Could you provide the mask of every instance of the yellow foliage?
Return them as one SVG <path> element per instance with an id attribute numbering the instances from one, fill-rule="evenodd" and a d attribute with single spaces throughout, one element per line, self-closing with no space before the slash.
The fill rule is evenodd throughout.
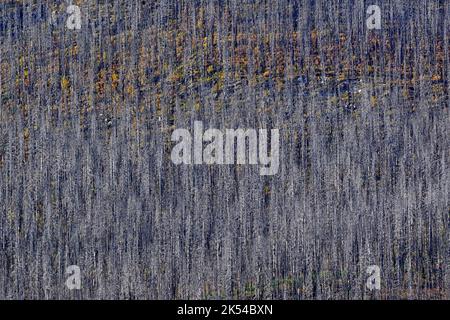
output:
<path id="1" fill-rule="evenodd" d="M 8 209 L 7 215 L 7 219 L 9 223 L 12 223 L 15 218 L 15 213 L 12 209 Z"/>
<path id="2" fill-rule="evenodd" d="M 24 73 L 24 83 L 25 85 L 29 85 L 29 79 L 28 75 L 29 77 L 29 72 L 27 68 L 25 68 Z"/>
<path id="3" fill-rule="evenodd" d="M 401 92 L 403 93 L 403 97 L 405 98 L 409 98 L 409 94 L 408 90 L 405 89 Z"/>
<path id="4" fill-rule="evenodd" d="M 69 88 L 70 82 L 66 77 L 63 77 L 61 80 L 61 87 L 63 90 L 67 90 Z"/>
<path id="5" fill-rule="evenodd" d="M 182 66 L 180 66 L 176 68 L 169 77 L 169 81 L 174 82 L 179 82 L 184 76 L 184 71 Z"/>
<path id="6" fill-rule="evenodd" d="M 119 81 L 119 77 L 118 73 L 114 72 L 113 72 L 111 76 L 112 82 L 112 86 L 114 89 L 117 88 Z"/>
<path id="7" fill-rule="evenodd" d="M 204 9 L 202 8 L 200 8 L 198 15 L 197 28 L 199 29 L 203 28 L 203 23 Z"/>
<path id="8" fill-rule="evenodd" d="M 77 55 L 79 50 L 78 46 L 76 44 L 71 48 L 70 49 L 70 55 L 73 56 Z"/>
<path id="9" fill-rule="evenodd" d="M 30 134 L 30 133 L 28 128 L 24 128 L 23 133 L 24 139 L 28 139 Z"/>
<path id="10" fill-rule="evenodd" d="M 433 81 L 437 81 L 441 80 L 441 76 L 437 74 L 434 74 L 431 79 Z"/>
<path id="11" fill-rule="evenodd" d="M 377 97 L 375 96 L 371 96 L 370 100 L 371 104 L 373 107 L 377 105 L 378 103 Z"/>
<path id="12" fill-rule="evenodd" d="M 129 95 L 133 95 L 134 91 L 134 89 L 132 85 L 131 84 L 127 86 L 126 91 Z"/>
<path id="13" fill-rule="evenodd" d="M 313 31 L 312 29 L 311 35 L 311 39 L 313 42 L 316 41 L 318 34 L 317 35 L 317 31 L 315 28 Z"/>
<path id="14" fill-rule="evenodd" d="M 213 85 L 212 92 L 214 93 L 218 93 L 221 89 L 222 85 L 218 82 L 217 83 Z"/>

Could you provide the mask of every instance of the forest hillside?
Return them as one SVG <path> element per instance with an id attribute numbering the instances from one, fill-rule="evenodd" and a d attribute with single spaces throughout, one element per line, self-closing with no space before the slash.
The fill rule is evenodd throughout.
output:
<path id="1" fill-rule="evenodd" d="M 0 299 L 350 299 L 449 299 L 449 180 L 450 0 L 373 0 L 207 0 L 176 1 L 74 0 L 70 2 L 45 0 L 0 1 Z M 255 165 L 175 165 L 171 160 L 171 133 L 178 128 L 192 128 L 196 120 L 211 128 L 255 128 L 280 129 L 279 171 L 273 176 L 261 176 Z M 66 268 L 76 264 L 81 270 L 81 290 L 68 290 Z M 367 290 L 367 266 L 380 266 L 381 289 Z M 368 5 L 378 5 L 381 10 L 381 29 L 367 28 Z M 81 28 L 68 28 L 68 5 L 80 8 Z"/>

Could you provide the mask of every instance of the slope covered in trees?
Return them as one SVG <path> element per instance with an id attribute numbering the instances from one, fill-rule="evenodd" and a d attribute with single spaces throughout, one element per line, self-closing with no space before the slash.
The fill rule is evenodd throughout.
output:
<path id="1" fill-rule="evenodd" d="M 309 298 L 449 298 L 449 114 L 449 44 L 450 2 L 434 0 L 415 1 L 311 0 L 279 0 L 175 1 L 73 0 L 83 13 L 80 31 L 66 28 L 66 3 L 43 0 L 8 1 L 0 2 L 0 298 L 151 298 L 155 299 L 220 298 L 300 299 Z M 189 128 L 198 120 L 213 128 L 280 128 L 280 170 L 276 176 L 259 176 L 258 167 L 242 165 L 175 165 L 170 161 L 171 133 L 175 128 Z M 366 29 L 366 7 L 378 3 L 382 13 L 382 30 Z M 68 265 L 81 266 L 82 290 L 67 290 L 65 270 Z M 369 291 L 365 286 L 369 264 L 381 268 L 381 290 Z"/>

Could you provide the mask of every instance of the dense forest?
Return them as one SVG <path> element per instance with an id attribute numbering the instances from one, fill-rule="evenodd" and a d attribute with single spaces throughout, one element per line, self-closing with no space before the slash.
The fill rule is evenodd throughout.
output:
<path id="1" fill-rule="evenodd" d="M 75 0 L 71 2 L 46 0 L 0 1 L 0 299 L 324 299 L 448 299 L 450 291 L 449 249 L 449 182 L 450 0 L 157 0 Z M 176 128 L 191 128 L 196 120 L 214 128 L 276 128 L 280 130 L 280 166 L 277 175 L 261 176 L 257 165 L 176 165 L 170 160 L 171 134 Z M 81 290 L 70 290 L 65 286 L 68 265 L 81 267 Z M 381 290 L 367 290 L 367 266 L 378 265 L 381 271 Z M 378 5 L 381 10 L 381 29 L 367 29 L 367 6 Z M 67 28 L 68 4 L 80 7 L 81 29 Z"/>

